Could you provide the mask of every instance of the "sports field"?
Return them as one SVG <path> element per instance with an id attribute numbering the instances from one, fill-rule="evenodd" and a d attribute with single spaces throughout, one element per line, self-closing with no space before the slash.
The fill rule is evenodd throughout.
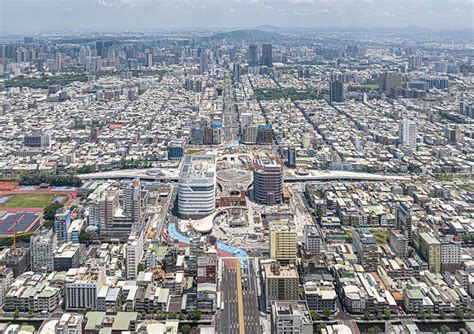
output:
<path id="1" fill-rule="evenodd" d="M 11 208 L 43 208 L 47 206 L 52 200 L 59 197 L 64 197 L 63 201 L 69 197 L 63 194 L 37 194 L 31 193 L 33 194 L 13 194 L 8 196 L 12 197 L 7 201 L 0 205 L 0 207 Z"/>

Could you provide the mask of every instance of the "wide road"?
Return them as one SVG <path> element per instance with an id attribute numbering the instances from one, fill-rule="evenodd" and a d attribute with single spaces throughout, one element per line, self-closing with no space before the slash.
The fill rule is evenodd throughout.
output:
<path id="1" fill-rule="evenodd" d="M 224 101 L 223 120 L 224 142 L 232 140 L 239 140 L 238 136 L 240 128 L 239 117 L 236 108 L 233 89 L 232 85 L 232 81 L 228 72 L 225 77 L 224 96 Z"/>
<path id="2" fill-rule="evenodd" d="M 253 261 L 249 259 L 249 265 L 247 269 L 242 269 L 242 273 L 243 297 L 244 317 L 245 327 L 245 333 L 251 334 L 256 333 L 261 333 L 260 321 L 258 305 L 258 299 L 257 284 Z"/>
<path id="3" fill-rule="evenodd" d="M 248 268 L 241 268 L 239 261 L 232 259 L 224 259 L 225 264 L 222 272 L 222 276 L 220 286 L 223 307 L 220 311 L 217 318 L 217 334 L 229 333 L 242 334 L 262 334 L 260 325 L 255 271 L 251 260 Z"/>
<path id="4" fill-rule="evenodd" d="M 217 323 L 217 334 L 240 334 L 240 330 L 238 306 L 237 281 L 237 271 L 235 265 L 228 266 L 224 265 L 220 284 L 221 300 L 223 307 L 218 314 Z M 227 263 L 231 262 L 236 260 L 226 260 Z"/>

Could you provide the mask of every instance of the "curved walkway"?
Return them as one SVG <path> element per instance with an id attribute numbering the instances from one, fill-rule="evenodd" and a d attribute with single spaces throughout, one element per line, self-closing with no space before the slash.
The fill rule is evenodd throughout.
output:
<path id="1" fill-rule="evenodd" d="M 220 257 L 235 257 L 239 258 L 241 263 L 242 267 L 247 268 L 248 263 L 248 256 L 246 252 L 233 246 L 218 242 L 217 244 L 217 248 L 220 253 Z M 178 240 L 182 244 L 186 244 L 186 245 L 190 243 L 190 238 L 178 230 L 175 223 L 170 223 L 168 226 L 168 233 L 171 238 Z"/>

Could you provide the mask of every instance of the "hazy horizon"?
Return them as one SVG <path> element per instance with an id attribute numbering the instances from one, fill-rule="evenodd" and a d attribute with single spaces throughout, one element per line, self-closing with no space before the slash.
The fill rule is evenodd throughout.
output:
<path id="1" fill-rule="evenodd" d="M 400 28 L 410 26 L 416 26 L 439 30 L 473 29 L 473 0 L 448 0 L 444 1 L 410 0 L 395 1 L 379 0 L 207 0 L 200 1 L 194 0 L 173 1 L 169 0 L 2 0 L 0 6 L 0 33 L 5 34 L 20 32 L 87 31 L 105 32 L 116 31 L 148 31 L 168 29 L 241 29 L 269 25 L 285 28 L 297 28 L 320 29 L 329 27 L 362 29 L 367 28 Z"/>

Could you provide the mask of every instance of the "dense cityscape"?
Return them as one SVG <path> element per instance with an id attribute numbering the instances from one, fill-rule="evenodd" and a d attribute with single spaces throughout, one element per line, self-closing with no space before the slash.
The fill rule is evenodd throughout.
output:
<path id="1" fill-rule="evenodd" d="M 474 44 L 472 31 L 441 32 L 415 27 L 391 30 L 349 29 L 286 29 L 269 26 L 249 29 L 172 30 L 144 33 L 127 32 L 12 35 L 0 40 L 0 333 L 82 334 L 137 333 L 143 334 L 310 333 L 474 333 Z"/>

